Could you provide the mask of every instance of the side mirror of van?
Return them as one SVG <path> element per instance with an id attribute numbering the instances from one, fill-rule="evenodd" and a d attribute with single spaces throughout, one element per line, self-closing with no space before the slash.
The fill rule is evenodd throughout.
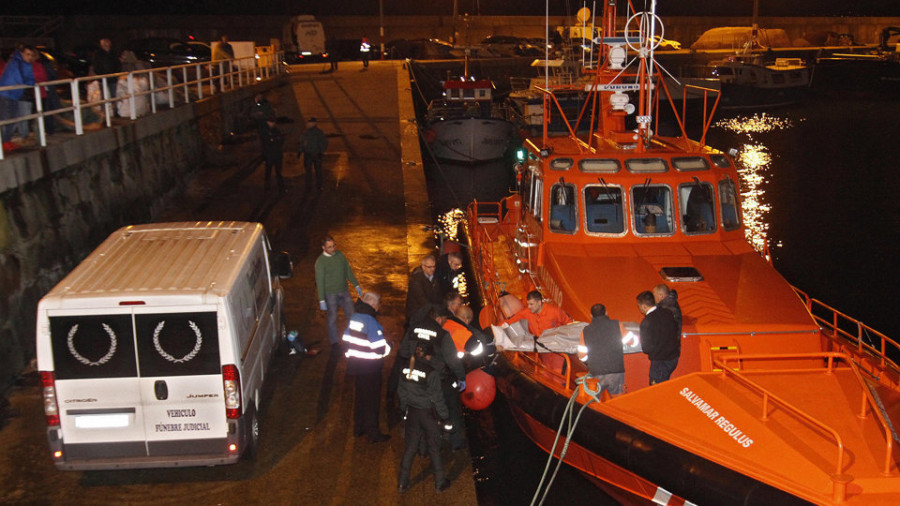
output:
<path id="1" fill-rule="evenodd" d="M 282 251 L 277 254 L 274 262 L 273 269 L 277 276 L 282 279 L 287 279 L 292 277 L 293 265 L 290 255 L 287 251 Z"/>

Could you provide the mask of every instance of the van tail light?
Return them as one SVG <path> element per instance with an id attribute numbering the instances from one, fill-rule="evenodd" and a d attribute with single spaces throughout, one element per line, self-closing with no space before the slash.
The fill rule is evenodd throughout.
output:
<path id="1" fill-rule="evenodd" d="M 55 387 L 55 377 L 53 372 L 47 371 L 40 371 L 41 378 L 43 402 L 47 425 L 52 426 L 60 426 L 60 421 L 58 404 Z"/>
<path id="2" fill-rule="evenodd" d="M 232 364 L 222 366 L 223 385 L 225 397 L 226 417 L 229 419 L 236 419 L 240 417 L 241 413 L 241 392 L 240 375 L 236 366 Z"/>

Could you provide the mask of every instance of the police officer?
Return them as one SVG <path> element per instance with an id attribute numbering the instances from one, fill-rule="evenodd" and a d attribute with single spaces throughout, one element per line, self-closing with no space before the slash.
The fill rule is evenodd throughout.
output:
<path id="1" fill-rule="evenodd" d="M 416 344 L 421 341 L 431 342 L 435 351 L 432 361 L 433 366 L 441 373 L 444 398 L 450 414 L 450 418 L 454 428 L 449 435 L 451 450 L 456 451 L 465 447 L 465 440 L 462 428 L 463 424 L 459 393 L 465 389 L 465 371 L 451 336 L 442 326 L 451 314 L 444 306 L 433 306 L 424 320 L 410 327 L 406 334 L 398 352 L 398 358 L 407 360 L 414 355 Z"/>
<path id="2" fill-rule="evenodd" d="M 379 422 L 382 376 L 381 372 L 385 358 L 390 352 L 390 348 L 384 336 L 382 327 L 376 319 L 377 312 L 380 307 L 380 296 L 372 292 L 365 292 L 355 304 L 354 313 L 342 338 L 347 350 L 344 355 L 348 358 L 347 369 L 347 376 L 355 376 L 354 433 L 357 437 L 367 434 L 371 443 L 387 441 L 391 436 L 380 431 Z"/>
<path id="3" fill-rule="evenodd" d="M 405 450 L 401 463 L 398 481 L 398 490 L 401 494 L 409 489 L 409 478 L 413 461 L 421 440 L 424 435 L 431 461 L 435 480 L 435 490 L 440 493 L 451 485 L 444 475 L 440 451 L 440 442 L 439 425 L 446 430 L 451 427 L 448 421 L 449 413 L 443 397 L 440 372 L 433 367 L 434 345 L 430 340 L 417 341 L 413 357 L 409 359 L 407 366 L 403 368 L 398 389 L 400 404 L 406 420 L 405 441 Z"/>

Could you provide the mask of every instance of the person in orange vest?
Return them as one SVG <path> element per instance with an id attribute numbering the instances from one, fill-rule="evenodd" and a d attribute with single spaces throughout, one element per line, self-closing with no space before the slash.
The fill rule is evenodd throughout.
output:
<path id="1" fill-rule="evenodd" d="M 457 351 L 457 353 L 461 360 L 465 354 L 465 346 L 468 341 L 473 335 L 472 331 L 454 314 L 443 323 L 442 327 L 449 332 Z M 471 314 L 471 310 L 466 306 L 461 306 L 456 310 L 459 312 L 464 308 L 468 309 L 469 314 Z"/>
<path id="2" fill-rule="evenodd" d="M 474 318 L 473 310 L 469 306 L 460 305 L 446 322 L 444 328 L 450 332 L 467 372 L 474 370 L 490 362 L 496 351 L 496 347 L 490 336 L 471 324 Z"/>
<path id="3" fill-rule="evenodd" d="M 526 298 L 526 307 L 521 310 L 505 321 L 508 325 L 524 319 L 528 321 L 529 330 L 534 336 L 539 337 L 545 331 L 563 325 L 570 323 L 573 321 L 569 315 L 555 304 L 549 303 L 544 303 L 542 294 L 536 290 L 529 292 Z"/>

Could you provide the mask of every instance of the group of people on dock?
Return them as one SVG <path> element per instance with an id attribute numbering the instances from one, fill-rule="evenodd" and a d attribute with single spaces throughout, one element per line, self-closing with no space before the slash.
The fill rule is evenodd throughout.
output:
<path id="1" fill-rule="evenodd" d="M 399 470 L 398 492 L 408 491 L 410 471 L 416 454 L 429 455 L 434 473 L 436 491 L 440 492 L 451 486 L 443 471 L 441 456 L 441 430 L 447 433 L 451 451 L 458 451 L 466 447 L 459 393 L 466 389 L 466 372 L 483 365 L 485 356 L 491 355 L 491 339 L 472 324 L 473 312 L 454 287 L 456 278 L 462 271 L 462 257 L 457 253 L 449 253 L 439 259 L 432 255 L 426 255 L 409 276 L 406 309 L 406 331 L 398 347 L 387 385 L 387 400 L 389 419 L 401 417 L 405 422 L 405 450 Z M 327 313 L 327 329 L 332 353 L 342 353 L 347 359 L 347 375 L 354 378 L 354 436 L 367 436 L 371 443 L 385 442 L 391 437 L 379 427 L 384 359 L 390 355 L 391 347 L 377 318 L 381 303 L 380 294 L 362 289 L 347 259 L 338 248 L 333 237 L 327 234 L 321 242 L 322 252 L 314 264 L 319 308 Z M 296 340 L 292 352 L 314 355 L 318 352 Z M 338 310 L 344 313 L 348 325 L 341 335 L 337 330 Z M 354 303 L 349 287 L 353 287 L 358 298 Z"/>
<path id="2" fill-rule="evenodd" d="M 407 288 L 405 331 L 388 378 L 386 401 L 389 421 L 401 416 L 405 423 L 405 449 L 398 474 L 398 491 L 404 494 L 410 487 L 409 477 L 416 454 L 430 456 L 437 493 L 449 488 L 441 460 L 441 431 L 446 432 L 451 452 L 467 447 L 459 394 L 466 389 L 467 372 L 486 365 L 497 349 L 490 335 L 473 323 L 474 313 L 457 290 L 458 280 L 463 268 L 463 259 L 459 253 L 452 252 L 438 257 L 426 254 L 410 273 Z M 391 436 L 381 431 L 380 420 L 383 365 L 392 349 L 377 318 L 381 305 L 381 295 L 361 288 L 349 262 L 328 234 L 321 241 L 322 252 L 314 263 L 319 309 L 327 313 L 327 330 L 332 352 L 347 357 L 347 375 L 355 378 L 354 436 L 367 436 L 371 443 L 387 441 Z M 649 378 L 650 385 L 668 380 L 679 361 L 682 318 L 676 292 L 663 283 L 636 296 L 638 307 L 644 317 L 640 325 L 640 345 L 650 361 Z M 597 303 L 591 307 L 591 322 L 582 329 L 577 353 L 601 388 L 611 395 L 624 393 L 625 375 L 623 345 L 630 336 L 623 339 L 623 326 L 608 316 L 604 305 Z M 531 334 L 538 337 L 545 331 L 574 322 L 570 316 L 535 290 L 527 294 L 524 306 L 508 315 L 506 324 L 525 321 Z M 541 358 L 548 367 L 562 367 L 562 357 L 555 353 L 542 353 Z M 348 321 L 343 333 L 338 332 L 337 322 L 339 309 Z M 318 352 L 301 344 L 292 349 L 311 356 Z M 349 286 L 355 290 L 358 298 L 354 303 Z"/>

